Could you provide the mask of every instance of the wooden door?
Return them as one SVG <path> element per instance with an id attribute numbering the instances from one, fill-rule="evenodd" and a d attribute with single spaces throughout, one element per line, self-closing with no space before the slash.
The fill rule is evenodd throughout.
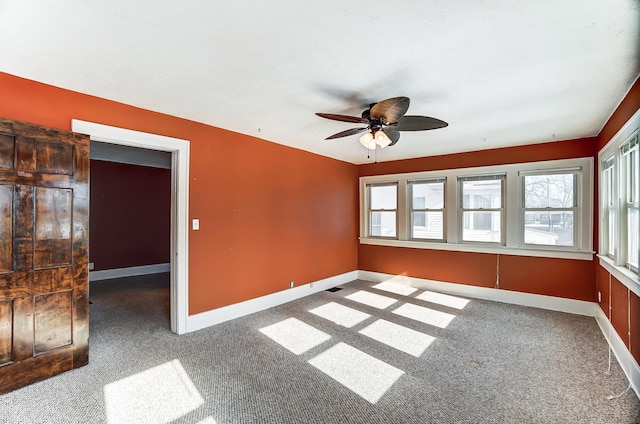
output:
<path id="1" fill-rule="evenodd" d="M 0 394 L 1 394 L 88 363 L 88 212 L 89 140 L 88 136 L 33 125 L 0 118 Z"/>

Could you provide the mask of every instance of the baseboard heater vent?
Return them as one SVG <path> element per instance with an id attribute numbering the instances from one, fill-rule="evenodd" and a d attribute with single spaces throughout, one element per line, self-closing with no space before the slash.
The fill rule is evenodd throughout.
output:
<path id="1" fill-rule="evenodd" d="M 342 290 L 342 288 L 340 287 L 332 287 L 334 288 L 330 288 L 325 291 L 332 292 L 336 292 Z"/>

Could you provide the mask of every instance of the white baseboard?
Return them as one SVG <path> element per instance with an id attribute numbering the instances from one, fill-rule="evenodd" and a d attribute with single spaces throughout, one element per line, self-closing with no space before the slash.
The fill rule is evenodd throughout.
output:
<path id="1" fill-rule="evenodd" d="M 95 271 L 89 272 L 89 280 L 90 282 L 116 278 L 159 273 L 170 272 L 170 263 L 164 263 L 162 264 L 158 264 L 114 269 Z"/>
<path id="2" fill-rule="evenodd" d="M 191 332 L 273 307 L 346 283 L 356 280 L 358 276 L 358 271 L 352 271 L 346 273 L 270 294 L 256 298 L 197 314 L 188 316 L 186 332 Z"/>
<path id="3" fill-rule="evenodd" d="M 513 304 L 589 316 L 595 316 L 597 305 L 592 302 L 561 298 L 557 297 L 490 288 L 438 281 L 366 271 L 358 271 L 358 278 L 364 280 L 375 282 L 382 282 L 387 281 L 424 290 L 429 290 L 443 293 Z"/>
<path id="4" fill-rule="evenodd" d="M 608 342 L 617 360 L 631 384 L 638 397 L 640 397 L 640 367 L 618 334 L 613 327 L 608 318 L 601 308 L 597 307 L 595 318 L 599 325 L 601 330 Z"/>

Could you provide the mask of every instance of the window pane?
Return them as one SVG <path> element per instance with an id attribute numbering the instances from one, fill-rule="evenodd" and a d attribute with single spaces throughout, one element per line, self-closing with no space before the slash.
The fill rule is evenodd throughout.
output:
<path id="1" fill-rule="evenodd" d="M 444 206 L 444 182 L 438 182 L 436 183 L 412 183 L 412 209 L 442 209 Z"/>
<path id="2" fill-rule="evenodd" d="M 396 237 L 396 215 L 395 211 L 385 211 L 383 212 L 370 212 L 370 229 L 369 233 L 371 236 L 390 237 Z"/>
<path id="3" fill-rule="evenodd" d="M 545 211 L 529 211 L 525 213 L 525 220 L 524 243 L 529 244 L 559 246 L 573 246 L 574 242 L 573 218 L 573 211 L 567 211 L 547 212 Z"/>
<path id="4" fill-rule="evenodd" d="M 467 241 L 492 242 L 501 242 L 501 211 L 463 211 L 463 219 L 462 240 Z"/>
<path id="5" fill-rule="evenodd" d="M 501 208 L 502 196 L 501 190 L 502 186 L 502 180 L 497 180 L 493 179 L 491 180 L 467 181 L 463 181 L 462 185 L 463 195 L 463 208 L 466 209 L 491 208 Z"/>
<path id="6" fill-rule="evenodd" d="M 386 185 L 384 186 L 370 186 L 370 209 L 375 210 L 385 209 L 388 210 L 395 210 L 397 202 L 397 185 Z"/>
<path id="7" fill-rule="evenodd" d="M 437 212 L 413 212 L 412 217 L 412 238 L 443 240 L 443 212 Z"/>
<path id="8" fill-rule="evenodd" d="M 533 175 L 524 177 L 525 183 L 524 193 L 525 195 L 525 208 L 569 208 L 574 207 L 574 174 L 557 174 L 553 175 Z"/>
<path id="9" fill-rule="evenodd" d="M 638 266 L 639 244 L 638 242 L 639 232 L 639 214 L 637 208 L 629 208 L 628 211 L 628 254 L 627 263 L 636 268 L 637 270 Z"/>
<path id="10" fill-rule="evenodd" d="M 609 214 L 608 225 L 608 232 L 607 236 L 608 236 L 607 251 L 606 253 L 613 256 L 615 251 L 616 241 L 616 236 L 615 238 L 616 230 L 616 212 L 617 211 L 610 209 L 608 213 Z"/>
<path id="11" fill-rule="evenodd" d="M 627 202 L 632 203 L 638 201 L 638 166 L 637 155 L 638 151 L 637 146 L 628 152 L 627 152 L 625 157 L 627 162 L 626 165 L 626 184 Z"/>

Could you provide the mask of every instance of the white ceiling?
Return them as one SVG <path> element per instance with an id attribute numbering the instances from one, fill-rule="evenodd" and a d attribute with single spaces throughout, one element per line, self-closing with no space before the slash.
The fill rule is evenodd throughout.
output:
<path id="1" fill-rule="evenodd" d="M 640 73 L 640 0 L 474 0 L 436 1 L 326 0 L 314 2 L 289 0 L 217 1 L 133 0 L 0 0 L 0 71 L 204 123 L 354 163 L 372 162 L 356 136 L 324 142 L 327 135 L 360 125 L 321 119 L 314 112 L 340 113 L 359 116 L 365 104 L 401 95 L 412 98 L 408 114 L 432 116 L 450 122 L 447 128 L 430 131 L 403 133 L 398 144 L 378 152 L 377 161 L 382 161 L 592 136 L 597 134 Z"/>

